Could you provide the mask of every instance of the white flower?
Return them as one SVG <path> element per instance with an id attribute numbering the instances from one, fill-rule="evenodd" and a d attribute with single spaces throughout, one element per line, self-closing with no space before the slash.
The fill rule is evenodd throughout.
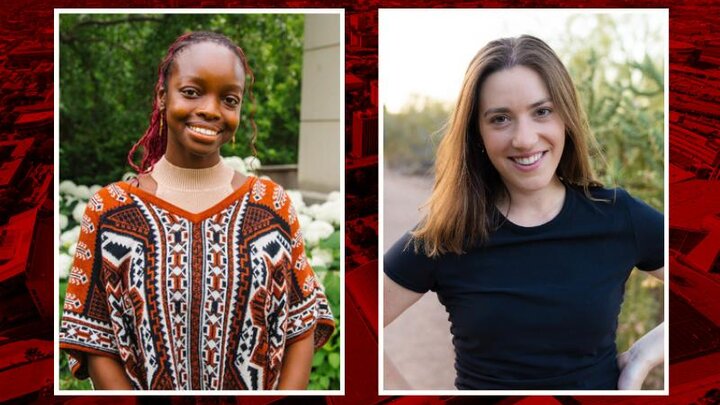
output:
<path id="1" fill-rule="evenodd" d="M 64 253 L 60 253 L 59 258 L 58 272 L 61 279 L 65 279 L 68 277 L 70 269 L 73 259 L 72 257 Z"/>
<path id="2" fill-rule="evenodd" d="M 75 195 L 77 187 L 73 181 L 69 180 L 65 180 L 60 183 L 59 188 L 59 193 L 62 194 L 66 194 Z"/>
<path id="3" fill-rule="evenodd" d="M 65 229 L 68 225 L 69 220 L 67 216 L 63 214 L 60 214 L 59 220 L 60 224 L 60 229 L 61 231 Z"/>
<path id="4" fill-rule="evenodd" d="M 309 224 L 303 232 L 306 243 L 309 247 L 316 246 L 320 240 L 324 239 L 328 237 L 334 232 L 334 228 L 331 224 L 324 221 L 316 220 Z"/>
<path id="5" fill-rule="evenodd" d="M 313 221 L 313 218 L 307 215 L 303 214 L 298 214 L 298 219 L 300 226 L 300 227 L 303 232 L 304 233 L 309 224 Z"/>
<path id="6" fill-rule="evenodd" d="M 261 163 L 259 159 L 253 156 L 249 156 L 244 159 L 244 162 L 249 171 L 255 171 L 261 168 Z"/>
<path id="7" fill-rule="evenodd" d="M 81 199 L 86 201 L 90 199 L 92 195 L 90 191 L 89 187 L 88 187 L 84 185 L 79 185 L 78 187 L 77 185 L 75 196 L 76 196 Z"/>
<path id="8" fill-rule="evenodd" d="M 303 212 L 304 213 L 314 218 L 317 216 L 319 210 L 321 210 L 320 204 L 312 204 L 304 209 Z"/>
<path id="9" fill-rule="evenodd" d="M 72 215 L 75 220 L 78 224 L 82 222 L 83 213 L 84 214 L 87 203 L 82 201 L 78 201 L 78 202 L 74 209 L 73 210 Z"/>
<path id="10" fill-rule="evenodd" d="M 240 157 L 234 156 L 224 157 L 223 158 L 224 163 L 229 166 L 234 170 L 243 174 L 247 175 L 248 171 L 244 161 Z"/>
<path id="11" fill-rule="evenodd" d="M 342 213 L 342 203 L 339 199 L 334 201 L 328 201 L 318 206 L 315 210 L 315 219 L 331 223 L 339 227 L 341 221 Z"/>
<path id="12" fill-rule="evenodd" d="M 72 257 L 74 257 L 76 250 L 77 246 L 77 242 L 73 243 L 68 247 L 68 254 Z"/>
<path id="13" fill-rule="evenodd" d="M 89 188 L 90 194 L 91 196 L 94 195 L 103 188 L 102 186 L 98 185 L 94 185 Z"/>
<path id="14" fill-rule="evenodd" d="M 62 233 L 60 239 L 61 245 L 65 247 L 69 247 L 69 246 L 77 241 L 79 237 L 81 229 L 79 225 L 69 230 Z"/>
<path id="15" fill-rule="evenodd" d="M 311 267 L 319 267 L 317 266 L 328 267 L 333 261 L 333 254 L 332 250 L 316 247 L 309 253 L 311 254 L 310 263 Z"/>
<path id="16" fill-rule="evenodd" d="M 304 211 L 306 206 L 302 196 L 301 192 L 296 190 L 285 190 L 286 193 L 290 199 L 293 205 L 298 213 Z"/>

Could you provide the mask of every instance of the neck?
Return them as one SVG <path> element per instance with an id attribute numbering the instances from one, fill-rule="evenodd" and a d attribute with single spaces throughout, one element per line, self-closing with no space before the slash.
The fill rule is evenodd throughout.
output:
<path id="1" fill-rule="evenodd" d="M 169 138 L 164 157 L 167 161 L 178 167 L 189 169 L 201 169 L 213 167 L 222 161 L 219 151 L 218 152 L 206 155 L 195 155 L 187 151 L 180 151 L 178 147 L 171 144 Z"/>
<path id="2" fill-rule="evenodd" d="M 157 183 L 159 187 L 176 190 L 197 191 L 208 190 L 213 189 L 227 185 L 232 177 L 233 169 L 227 166 L 220 159 L 215 165 L 204 168 L 186 168 L 175 165 L 164 156 L 154 165 L 152 172 L 152 176 Z"/>
<path id="3" fill-rule="evenodd" d="M 561 210 L 564 203 L 566 190 L 565 185 L 555 176 L 549 185 L 539 190 L 533 191 L 528 191 L 508 190 L 510 198 L 502 201 L 497 205 L 500 211 L 512 222 L 518 225 L 525 226 L 536 226 L 547 222 L 553 219 Z"/>

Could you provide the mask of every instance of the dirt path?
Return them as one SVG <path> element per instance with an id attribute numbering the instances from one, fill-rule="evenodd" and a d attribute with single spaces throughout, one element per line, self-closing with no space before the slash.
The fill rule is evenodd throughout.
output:
<path id="1" fill-rule="evenodd" d="M 454 351 L 452 347 L 447 314 L 434 293 L 429 292 L 384 330 L 384 350 L 413 389 L 454 389 Z M 405 176 L 386 170 L 384 174 L 384 211 L 383 226 L 384 238 L 382 250 L 385 251 L 419 220 L 419 213 L 417 209 L 429 196 L 432 184 L 429 178 Z M 386 381 L 385 389 L 398 389 L 403 387 L 393 386 L 392 381 Z"/>

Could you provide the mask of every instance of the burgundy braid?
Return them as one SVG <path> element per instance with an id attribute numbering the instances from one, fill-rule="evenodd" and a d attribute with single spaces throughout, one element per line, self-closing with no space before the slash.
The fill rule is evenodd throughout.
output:
<path id="1" fill-rule="evenodd" d="M 254 119 L 256 106 L 252 88 L 254 84 L 254 75 L 248 64 L 244 51 L 224 35 L 212 32 L 198 31 L 184 34 L 177 38 L 169 48 L 165 57 L 158 68 L 158 79 L 155 86 L 153 105 L 149 127 L 139 141 L 133 145 L 128 154 L 128 163 L 139 175 L 151 171 L 154 164 L 162 157 L 165 152 L 167 141 L 167 128 L 164 113 L 160 108 L 157 95 L 163 90 L 167 91 L 167 81 L 170 69 L 175 58 L 180 51 L 190 45 L 206 41 L 218 43 L 234 51 L 242 63 L 245 73 L 249 78 L 248 95 L 251 105 L 249 116 L 252 129 L 250 144 L 253 156 L 257 155 L 255 145 L 257 134 L 257 129 Z M 144 147 L 141 162 L 139 166 L 134 163 L 133 157 L 140 146 Z M 161 119 L 164 125 L 161 133 L 160 128 Z"/>

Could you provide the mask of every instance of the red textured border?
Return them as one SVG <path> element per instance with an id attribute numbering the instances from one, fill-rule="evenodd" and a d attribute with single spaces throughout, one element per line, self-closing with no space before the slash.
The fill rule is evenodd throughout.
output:
<path id="1" fill-rule="evenodd" d="M 687 125 L 696 116 L 713 127 L 720 128 L 720 90 L 718 68 L 720 61 L 720 35 L 715 34 L 720 7 L 709 1 L 699 5 L 681 5 L 677 2 L 585 2 L 567 1 L 541 2 L 467 1 L 454 3 L 447 1 L 367 1 L 363 2 L 317 1 L 201 1 L 172 1 L 174 7 L 346 7 L 346 179 L 347 203 L 346 312 L 344 318 L 346 337 L 346 394 L 342 397 L 314 398 L 311 402 L 341 404 L 404 403 L 470 403 L 471 398 L 449 397 L 428 397 L 382 398 L 377 395 L 377 122 L 377 7 L 507 7 L 614 7 L 637 6 L 670 8 L 670 103 L 671 115 L 670 138 L 671 150 L 715 152 L 714 133 Z M 0 402 L 14 398 L 27 401 L 90 403 L 96 398 L 51 398 L 52 367 L 46 367 L 49 354 L 42 343 L 52 340 L 52 325 L 39 321 L 38 314 L 46 313 L 52 290 L 52 271 L 21 265 L 12 268 L 0 267 Z M 48 105 L 25 121 L 15 120 L 14 111 L 29 96 L 47 96 L 52 87 L 43 64 L 52 63 L 53 7 L 98 7 L 101 2 L 89 1 L 20 3 L 4 6 L 0 11 L 1 53 L 5 67 L 9 59 L 23 61 L 30 66 L 30 70 L 0 69 L 1 85 L 0 142 L 22 125 L 34 131 L 37 143 L 52 137 L 52 106 Z M 608 404 L 613 403 L 641 404 L 674 403 L 718 403 L 719 373 L 714 353 L 671 363 L 671 397 L 486 397 L 482 403 Z M 720 191 L 713 183 L 692 184 L 671 182 L 671 229 L 675 219 L 698 210 L 715 210 L 703 201 L 711 201 Z M 671 319 L 682 320 L 690 307 L 702 313 L 720 312 L 720 303 L 706 298 L 716 292 L 708 283 L 682 288 L 680 279 L 673 279 L 671 290 L 686 298 L 688 306 L 671 303 Z M 51 255 L 45 234 L 53 227 L 37 227 L 34 240 L 13 248 L 31 249 L 33 259 Z M 267 403 L 286 402 L 281 397 L 244 397 L 240 400 L 217 398 L 209 402 Z M 155 1 L 103 2 L 107 7 L 162 7 L 165 2 Z M 685 349 L 673 333 L 675 322 L 671 321 L 671 353 Z M 22 339 L 11 341 L 3 338 L 8 326 Z M 45 201 L 45 210 L 34 212 L 37 226 L 49 210 Z M 164 400 L 175 403 L 207 402 L 186 398 Z M 680 168 L 691 169 L 685 162 L 676 161 L 671 152 L 671 164 L 678 163 Z M 117 398 L 119 403 L 138 403 L 137 398 Z M 681 265 L 673 261 L 669 270 L 672 276 Z M 702 191 L 705 199 L 691 198 Z M 673 168 L 671 175 L 686 173 Z M 163 402 L 163 398 L 156 397 L 153 402 Z M 706 339 L 720 339 L 712 335 Z"/>

